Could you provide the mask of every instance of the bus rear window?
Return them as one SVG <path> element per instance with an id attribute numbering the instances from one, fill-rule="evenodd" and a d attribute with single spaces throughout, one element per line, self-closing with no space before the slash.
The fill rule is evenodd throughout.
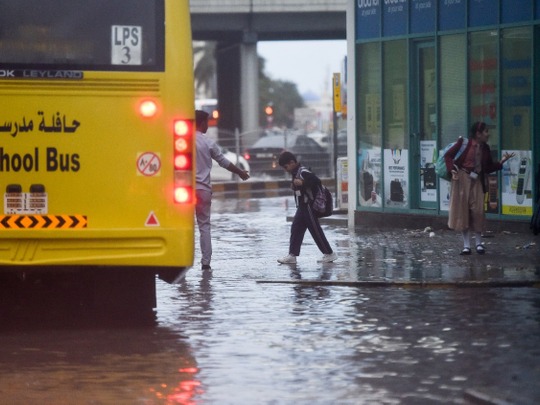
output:
<path id="1" fill-rule="evenodd" d="M 0 0 L 0 67 L 12 67 L 16 68 L 39 67 L 58 69 L 141 71 L 162 71 L 164 67 L 164 4 L 162 0 Z"/>

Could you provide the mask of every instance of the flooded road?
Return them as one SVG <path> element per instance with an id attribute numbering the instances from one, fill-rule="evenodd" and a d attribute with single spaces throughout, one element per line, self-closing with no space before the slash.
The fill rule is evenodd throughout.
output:
<path id="1" fill-rule="evenodd" d="M 479 288 L 357 287 L 326 284 L 287 284 L 282 281 L 338 281 L 361 277 L 388 279 L 392 273 L 405 277 L 437 277 L 455 267 L 455 278 L 462 279 L 465 273 L 475 278 L 484 277 L 482 266 L 435 265 L 435 260 L 405 252 L 403 261 L 390 261 L 378 256 L 382 247 L 366 239 L 357 249 L 358 236 L 344 228 L 324 227 L 340 258 L 335 264 L 316 264 L 319 253 L 308 235 L 297 266 L 277 265 L 276 258 L 286 254 L 290 224 L 284 218 L 291 208 L 283 197 L 260 200 L 218 200 L 214 205 L 214 257 L 211 271 L 191 270 L 182 284 L 172 286 L 157 280 L 158 307 L 152 323 L 137 324 L 135 312 L 129 322 L 90 319 L 58 321 L 54 325 L 40 322 L 3 325 L 0 334 L 0 404 L 436 404 L 440 403 L 465 404 L 470 393 L 478 392 L 517 404 L 531 404 L 540 402 L 540 344 L 540 290 L 536 288 Z M 486 270 L 492 277 L 504 277 L 506 269 Z"/>

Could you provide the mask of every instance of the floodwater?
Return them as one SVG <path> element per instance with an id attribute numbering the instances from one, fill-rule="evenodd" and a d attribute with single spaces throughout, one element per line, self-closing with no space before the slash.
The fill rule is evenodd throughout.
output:
<path id="1" fill-rule="evenodd" d="M 343 280 L 360 270 L 366 251 L 354 256 L 354 260 L 345 260 L 352 238 L 348 230 L 324 227 L 342 262 L 322 265 L 315 262 L 319 254 L 308 235 L 298 266 L 278 265 L 275 258 L 286 253 L 290 223 L 285 223 L 286 202 L 281 198 L 261 200 L 215 202 L 214 207 L 214 248 L 213 271 L 203 271 L 196 266 L 179 286 L 157 281 L 158 305 L 154 320 L 137 323 L 137 314 L 132 314 L 130 322 L 112 321 L 103 313 L 100 319 L 58 319 L 52 324 L 28 321 L 0 327 L 0 404 L 404 404 L 465 404 L 471 392 L 487 393 L 495 398 L 517 404 L 531 404 L 540 402 L 540 291 L 536 288 L 446 288 L 358 287 L 317 284 L 285 284 L 279 280 Z"/>

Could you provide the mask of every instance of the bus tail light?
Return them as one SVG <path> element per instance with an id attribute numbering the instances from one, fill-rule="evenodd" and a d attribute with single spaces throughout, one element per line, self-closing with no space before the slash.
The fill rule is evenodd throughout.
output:
<path id="1" fill-rule="evenodd" d="M 191 203 L 193 199 L 193 191 L 192 187 L 176 187 L 175 189 L 175 193 L 174 198 L 176 203 Z"/>
<path id="2" fill-rule="evenodd" d="M 174 201 L 179 204 L 186 203 L 192 203 L 194 200 L 193 181 L 192 173 L 194 168 L 193 161 L 193 154 L 194 128 L 192 120 L 175 120 L 173 124 L 174 148 L 174 180 L 175 184 L 174 189 Z"/>
<path id="3" fill-rule="evenodd" d="M 155 116 L 157 112 L 157 105 L 155 101 L 151 100 L 144 100 L 139 106 L 139 112 L 143 118 L 151 118 Z"/>

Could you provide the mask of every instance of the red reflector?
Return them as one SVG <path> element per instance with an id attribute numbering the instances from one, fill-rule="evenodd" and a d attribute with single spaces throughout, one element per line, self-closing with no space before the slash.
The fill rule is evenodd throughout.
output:
<path id="1" fill-rule="evenodd" d="M 179 188 L 175 188 L 174 196 L 175 202 L 180 203 L 190 203 L 192 200 L 192 189 L 189 187 L 177 187 Z"/>
<path id="2" fill-rule="evenodd" d="M 190 126 L 188 122 L 183 120 L 179 120 L 174 122 L 174 134 L 178 136 L 185 136 L 189 134 L 190 134 Z"/>

